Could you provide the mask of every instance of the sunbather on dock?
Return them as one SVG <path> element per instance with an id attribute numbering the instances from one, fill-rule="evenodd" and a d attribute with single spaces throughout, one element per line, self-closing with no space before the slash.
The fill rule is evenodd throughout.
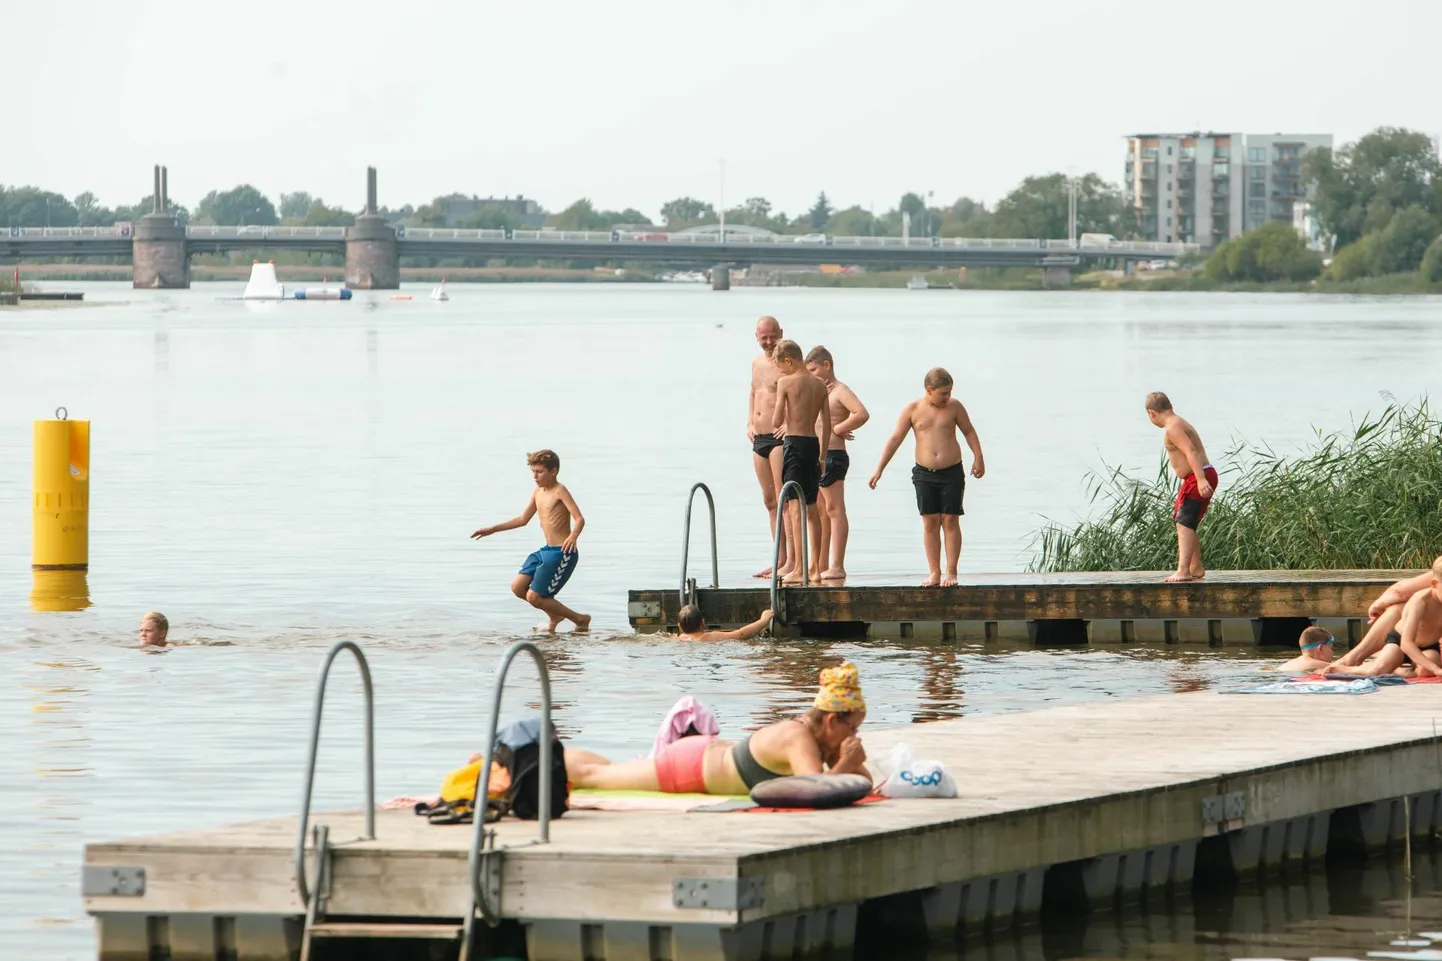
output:
<path id="1" fill-rule="evenodd" d="M 722 795 L 745 795 L 757 784 L 778 777 L 813 774 L 860 774 L 870 778 L 865 766 L 866 754 L 857 733 L 867 714 L 856 667 L 848 663 L 821 671 L 821 686 L 811 708 L 799 718 L 781 721 L 764 727 L 736 743 L 708 736 L 684 737 L 649 758 L 615 764 L 591 752 L 567 746 L 565 760 L 570 781 L 575 788 L 602 790 L 641 790 Z"/>
<path id="2" fill-rule="evenodd" d="M 1442 641 L 1442 556 L 1438 556 L 1427 576 L 1427 588 L 1416 592 L 1405 602 L 1396 630 L 1387 635 L 1378 654 L 1361 665 L 1353 666 L 1337 663 L 1330 666 L 1321 673 L 1343 673 L 1372 676 L 1392 673 L 1400 667 L 1412 665 L 1416 676 L 1442 676 L 1442 668 L 1438 662 L 1438 648 Z"/>
<path id="3" fill-rule="evenodd" d="M 1400 637 L 1397 631 L 1405 603 L 1415 594 L 1431 586 L 1432 574 L 1430 570 L 1421 574 L 1398 581 L 1387 588 L 1370 605 L 1367 612 L 1369 625 L 1368 631 L 1357 645 L 1336 661 L 1338 668 L 1358 666 L 1380 651 L 1394 634 Z"/>

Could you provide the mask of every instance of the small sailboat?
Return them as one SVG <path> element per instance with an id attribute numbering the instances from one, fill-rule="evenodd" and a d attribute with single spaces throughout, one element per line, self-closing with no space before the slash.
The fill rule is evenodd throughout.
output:
<path id="1" fill-rule="evenodd" d="M 925 290 L 931 288 L 923 274 L 917 273 L 912 276 L 907 282 L 906 287 L 909 290 Z"/>
<path id="2" fill-rule="evenodd" d="M 448 301 L 449 297 L 445 289 L 445 279 L 443 278 L 440 285 L 432 289 L 430 295 L 430 299 L 434 301 Z"/>

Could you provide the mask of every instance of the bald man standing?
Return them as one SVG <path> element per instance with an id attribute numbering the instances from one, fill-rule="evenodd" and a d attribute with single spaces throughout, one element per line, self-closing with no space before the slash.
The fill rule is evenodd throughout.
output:
<path id="1" fill-rule="evenodd" d="M 769 538 L 776 532 L 777 497 L 782 481 L 784 427 L 773 427 L 777 385 L 781 373 L 773 361 L 774 346 L 782 340 L 783 332 L 779 323 L 773 316 L 763 316 L 756 325 L 755 338 L 762 351 L 751 363 L 751 382 L 749 395 L 747 436 L 752 445 L 754 467 L 769 517 Z M 787 548 L 783 531 L 780 557 L 783 571 L 789 567 Z M 753 576 L 760 578 L 770 577 L 774 572 L 769 567 Z"/>

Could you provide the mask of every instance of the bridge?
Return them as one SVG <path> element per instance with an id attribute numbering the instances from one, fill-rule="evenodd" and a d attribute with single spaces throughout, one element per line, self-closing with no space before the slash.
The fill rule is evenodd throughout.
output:
<path id="1" fill-rule="evenodd" d="M 357 289 L 396 289 L 401 257 L 558 260 L 600 262 L 640 262 L 711 268 L 717 289 L 729 285 L 729 268 L 754 264 L 797 265 L 837 264 L 915 268 L 1028 266 L 1043 268 L 1048 283 L 1065 284 L 1072 268 L 1087 262 L 1168 259 L 1200 249 L 1192 244 L 1144 242 L 1083 243 L 1072 240 L 808 235 L 798 237 L 744 233 L 616 230 L 596 231 L 421 228 L 394 227 L 377 213 L 375 168 L 368 168 L 367 207 L 351 227 L 181 225 L 168 211 L 167 170 L 155 168 L 155 209 L 137 222 L 106 227 L 16 228 L 0 231 L 0 257 L 131 257 L 136 288 L 189 287 L 189 259 L 193 254 L 263 249 L 331 253 L 344 256 L 346 284 Z"/>

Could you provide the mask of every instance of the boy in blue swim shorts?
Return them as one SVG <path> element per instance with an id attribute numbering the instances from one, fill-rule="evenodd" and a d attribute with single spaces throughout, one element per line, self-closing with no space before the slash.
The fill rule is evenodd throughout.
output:
<path id="1" fill-rule="evenodd" d="M 573 621 L 576 633 L 588 630 L 592 617 L 575 612 L 556 600 L 556 596 L 573 574 L 579 558 L 575 544 L 586 522 L 568 489 L 558 482 L 559 456 L 550 450 L 541 450 L 526 455 L 537 487 L 520 515 L 497 525 L 479 529 L 472 534 L 472 539 L 481 539 L 497 532 L 525 527 L 533 516 L 539 515 L 545 545 L 528 556 L 511 584 L 512 593 L 548 615 L 547 631 L 553 634 L 563 619 Z"/>

